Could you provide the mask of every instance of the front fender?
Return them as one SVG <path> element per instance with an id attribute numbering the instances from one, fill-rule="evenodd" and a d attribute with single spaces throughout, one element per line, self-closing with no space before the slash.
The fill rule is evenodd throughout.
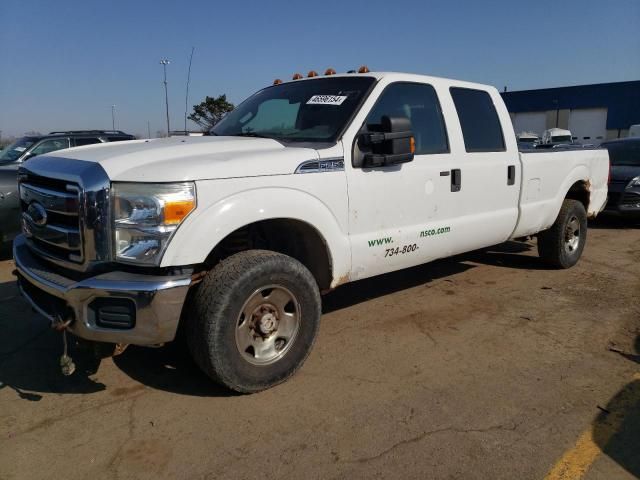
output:
<path id="1" fill-rule="evenodd" d="M 220 184 L 214 181 L 211 185 L 198 184 L 198 207 L 177 230 L 162 259 L 161 266 L 178 266 L 202 263 L 217 244 L 234 231 L 249 224 L 264 220 L 284 218 L 302 221 L 316 229 L 323 238 L 328 249 L 332 270 L 333 285 L 350 273 L 351 261 L 350 248 L 344 225 L 341 225 L 340 216 L 326 202 L 309 193 L 291 187 L 266 187 L 252 188 L 220 197 Z M 344 203 L 336 202 L 346 211 L 346 197 Z"/>

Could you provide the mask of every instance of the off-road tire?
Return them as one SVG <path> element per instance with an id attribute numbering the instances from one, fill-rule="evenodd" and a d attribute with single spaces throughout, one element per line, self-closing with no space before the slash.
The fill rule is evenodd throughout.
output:
<path id="1" fill-rule="evenodd" d="M 317 283 L 308 269 L 298 261 L 290 257 L 276 252 L 260 250 L 249 250 L 228 257 L 207 274 L 190 297 L 185 318 L 186 340 L 192 356 L 201 369 L 212 379 L 232 390 L 243 393 L 251 393 L 261 391 L 283 382 L 293 375 L 302 365 L 311 351 L 318 330 L 321 313 L 321 299 Z M 237 346 L 236 334 L 242 309 L 252 294 L 266 285 L 281 285 L 294 295 L 300 311 L 297 334 L 282 357 L 268 365 L 255 365 L 245 359 Z"/>
<path id="2" fill-rule="evenodd" d="M 555 267 L 564 269 L 572 267 L 577 263 L 581 256 L 585 246 L 587 237 L 587 214 L 584 206 L 580 201 L 569 199 L 565 199 L 558 215 L 553 225 L 548 230 L 538 233 L 538 252 L 540 257 L 548 264 Z M 575 230 L 569 226 L 573 225 L 579 225 L 579 234 L 572 237 L 577 239 L 577 244 L 573 249 L 569 248 L 568 230 Z"/>

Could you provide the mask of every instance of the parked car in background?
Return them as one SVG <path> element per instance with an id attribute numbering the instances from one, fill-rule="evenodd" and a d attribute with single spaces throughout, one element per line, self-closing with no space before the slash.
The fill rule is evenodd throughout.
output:
<path id="1" fill-rule="evenodd" d="M 520 150 L 525 149 L 530 149 L 535 148 L 537 144 L 540 140 L 540 138 L 537 134 L 530 132 L 522 132 L 517 135 L 518 146 Z"/>
<path id="2" fill-rule="evenodd" d="M 573 145 L 573 140 L 571 132 L 568 130 L 557 128 L 552 128 L 544 131 L 541 141 L 537 148 L 553 148 L 558 145 Z"/>
<path id="3" fill-rule="evenodd" d="M 17 187 L 17 173 L 18 167 L 31 158 L 35 156 L 67 148 L 93 144 L 127 140 L 134 140 L 135 136 L 116 130 L 83 130 L 79 131 L 52 132 L 46 135 L 32 136 L 23 136 L 3 149 L 0 153 L 0 247 L 6 242 L 10 241 L 16 236 L 20 229 L 20 222 L 19 201 Z"/>
<path id="4" fill-rule="evenodd" d="M 601 147 L 608 149 L 610 160 L 610 178 L 608 200 L 606 207 L 606 212 L 626 216 L 633 216 L 640 217 L 640 137 L 613 140 L 601 143 Z"/>
<path id="5" fill-rule="evenodd" d="M 640 137 L 640 124 L 636 124 L 630 126 L 628 137 L 632 138 L 636 137 Z"/>
<path id="6" fill-rule="evenodd" d="M 135 137 L 118 130 L 80 130 L 76 131 L 60 131 L 52 132 L 46 135 L 21 137 L 12 144 L 7 146 L 0 155 L 0 164 L 4 164 L 8 162 L 23 161 L 34 156 L 76 146 L 81 146 L 93 144 L 127 140 L 133 140 Z"/>

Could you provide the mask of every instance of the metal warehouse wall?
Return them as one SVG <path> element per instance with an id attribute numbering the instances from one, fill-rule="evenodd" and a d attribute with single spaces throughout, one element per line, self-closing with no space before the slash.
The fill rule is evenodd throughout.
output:
<path id="1" fill-rule="evenodd" d="M 606 125 L 607 130 L 627 130 L 631 124 L 640 124 L 640 81 L 610 83 L 531 90 L 507 92 L 502 93 L 503 98 L 510 113 L 560 111 L 577 109 L 604 108 L 608 110 Z"/>

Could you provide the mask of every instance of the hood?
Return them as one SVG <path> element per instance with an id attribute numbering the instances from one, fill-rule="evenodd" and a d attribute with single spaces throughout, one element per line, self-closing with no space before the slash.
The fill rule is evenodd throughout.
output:
<path id="1" fill-rule="evenodd" d="M 269 139 L 245 137 L 172 137 L 170 138 L 106 143 L 62 150 L 47 155 L 50 159 L 59 158 L 88 161 L 99 163 L 112 181 L 165 182 L 257 176 L 292 174 L 300 163 L 319 158 L 315 149 L 284 146 L 275 140 Z"/>

